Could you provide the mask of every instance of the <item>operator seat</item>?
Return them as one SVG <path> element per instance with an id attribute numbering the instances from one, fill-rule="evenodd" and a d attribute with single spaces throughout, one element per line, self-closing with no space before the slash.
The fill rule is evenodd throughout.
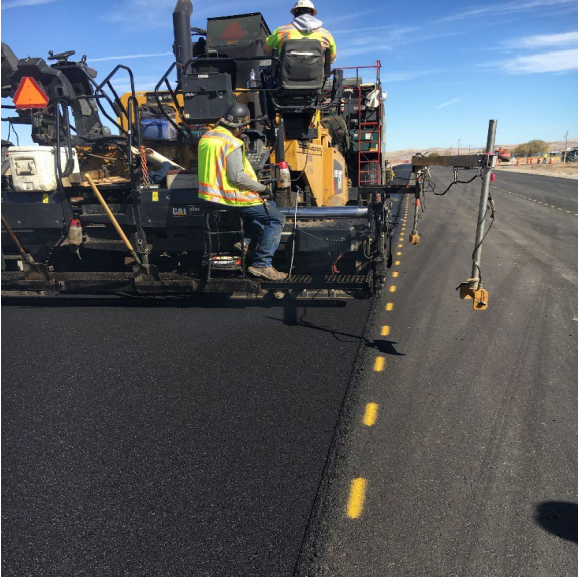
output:
<path id="1" fill-rule="evenodd" d="M 280 74 L 280 88 L 283 96 L 316 96 L 323 88 L 325 80 L 325 55 L 320 41 L 313 39 L 295 39 L 288 40 L 283 44 L 280 56 L 281 63 Z"/>

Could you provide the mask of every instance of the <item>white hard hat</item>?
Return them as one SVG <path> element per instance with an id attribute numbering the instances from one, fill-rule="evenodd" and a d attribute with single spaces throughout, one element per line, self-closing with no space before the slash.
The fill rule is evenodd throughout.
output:
<path id="1" fill-rule="evenodd" d="M 291 10 L 290 12 L 294 15 L 295 15 L 296 10 L 300 8 L 307 8 L 312 10 L 314 15 L 316 15 L 317 11 L 314 6 L 311 0 L 297 0 L 296 4 L 294 6 Z"/>

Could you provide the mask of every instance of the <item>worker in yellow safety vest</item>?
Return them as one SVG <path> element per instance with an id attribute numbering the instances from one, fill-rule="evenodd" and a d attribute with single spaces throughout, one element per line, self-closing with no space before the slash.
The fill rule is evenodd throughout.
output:
<path id="1" fill-rule="evenodd" d="M 323 50 L 330 47 L 330 53 L 331 63 L 335 62 L 337 51 L 334 39 L 328 30 L 322 28 L 323 22 L 314 17 L 318 13 L 311 0 L 298 0 L 290 12 L 294 15 L 294 19 L 290 24 L 279 27 L 266 40 L 266 51 L 270 56 L 275 48 L 280 55 L 284 41 L 298 39 L 316 39 L 320 40 Z"/>
<path id="2" fill-rule="evenodd" d="M 247 236 L 242 247 L 240 242 L 233 246 L 245 256 L 252 245 L 256 247 L 252 263 L 248 270 L 252 275 L 269 280 L 283 280 L 287 275 L 273 268 L 272 259 L 279 245 L 285 217 L 276 207 L 274 203 L 265 201 L 273 196 L 270 189 L 258 181 L 256 174 L 246 156 L 244 142 L 239 138 L 251 120 L 248 107 L 237 102 L 229 106 L 215 128 L 204 134 L 200 140 L 198 150 L 199 197 L 205 201 L 228 206 L 241 211 L 246 224 L 245 230 Z"/>

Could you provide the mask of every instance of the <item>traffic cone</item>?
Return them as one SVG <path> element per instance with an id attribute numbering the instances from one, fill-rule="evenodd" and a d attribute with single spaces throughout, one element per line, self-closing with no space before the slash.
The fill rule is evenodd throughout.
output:
<path id="1" fill-rule="evenodd" d="M 550 157 L 549 160 L 548 164 L 551 165 L 553 165 L 553 158 Z"/>
<path id="2" fill-rule="evenodd" d="M 519 156 L 516 160 L 516 166 L 520 166 L 520 159 Z"/>

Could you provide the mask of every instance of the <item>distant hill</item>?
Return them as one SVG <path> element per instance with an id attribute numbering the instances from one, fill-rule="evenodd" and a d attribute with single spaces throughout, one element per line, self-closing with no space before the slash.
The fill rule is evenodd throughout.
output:
<path id="1" fill-rule="evenodd" d="M 441 155 L 448 155 L 451 149 L 451 154 L 456 155 L 458 151 L 457 147 L 449 148 L 441 148 L 433 147 L 425 149 L 407 149 L 391 151 L 386 152 L 386 156 L 391 162 L 409 159 L 415 154 L 420 153 L 427 155 L 433 152 L 437 152 Z M 565 146 L 565 140 L 547 141 L 551 151 L 563 151 Z M 485 148 L 483 145 L 482 147 L 472 147 L 471 150 L 467 147 L 461 147 L 458 154 L 465 154 L 483 152 Z M 514 151 L 518 144 L 497 144 L 495 148 L 503 148 Z M 578 138 L 568 139 L 568 147 L 578 147 Z"/>

